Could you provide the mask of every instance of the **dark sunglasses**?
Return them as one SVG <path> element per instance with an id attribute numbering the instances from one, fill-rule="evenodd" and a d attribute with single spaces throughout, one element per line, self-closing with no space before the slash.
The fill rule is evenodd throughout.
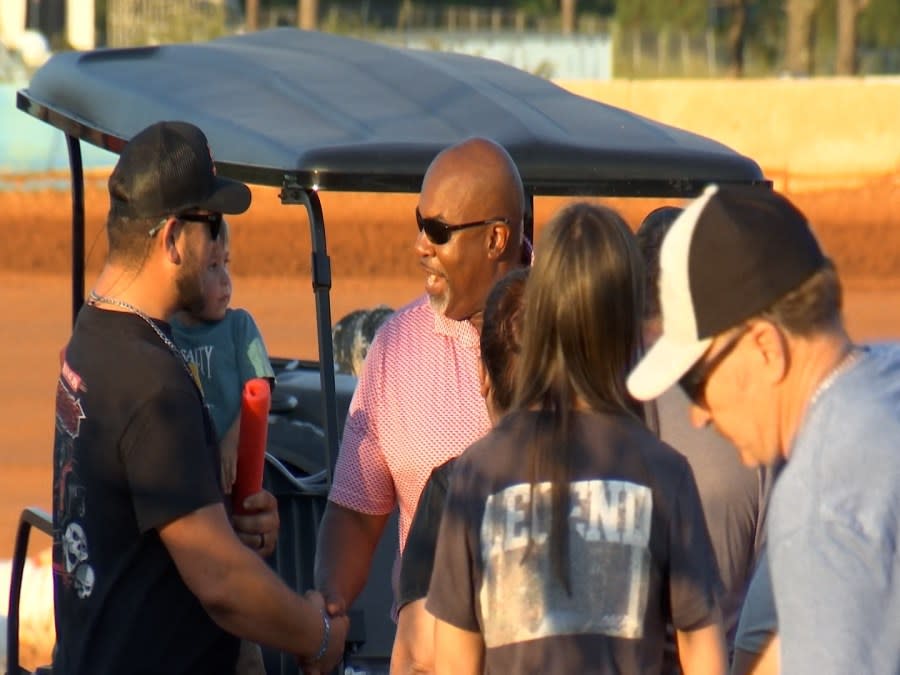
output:
<path id="1" fill-rule="evenodd" d="M 429 240 L 434 244 L 439 245 L 446 244 L 450 239 L 453 232 L 466 229 L 499 223 L 509 224 L 509 219 L 500 217 L 491 218 L 484 220 L 454 225 L 446 223 L 438 218 L 423 218 L 417 207 L 416 212 L 416 219 L 419 233 L 424 231 Z"/>
<path id="2" fill-rule="evenodd" d="M 707 382 L 715 370 L 736 347 L 750 327 L 745 325 L 741 330 L 734 334 L 722 349 L 708 361 L 698 361 L 678 382 L 679 386 L 694 405 L 705 407 L 705 390 Z"/>
<path id="3" fill-rule="evenodd" d="M 224 218 L 223 214 L 215 212 L 202 214 L 188 212 L 184 213 L 175 214 L 175 219 L 187 222 L 199 222 L 207 224 L 211 240 L 214 241 L 218 240 Z M 148 231 L 148 236 L 152 238 L 162 229 L 170 217 L 166 217 L 160 221 L 157 225 Z"/>
<path id="4" fill-rule="evenodd" d="M 188 222 L 198 222 L 207 224 L 210 234 L 211 241 L 217 241 L 221 230 L 224 218 L 222 213 L 213 212 L 204 214 L 190 213 L 183 213 L 175 215 L 177 219 Z"/>

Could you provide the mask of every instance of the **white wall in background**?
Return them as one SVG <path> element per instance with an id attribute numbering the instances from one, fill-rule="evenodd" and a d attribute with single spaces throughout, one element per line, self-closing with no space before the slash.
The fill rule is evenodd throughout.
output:
<path id="1" fill-rule="evenodd" d="M 26 15 L 26 0 L 2 0 L 0 3 L 0 42 L 4 46 L 11 49 L 17 47 L 21 34 L 25 31 Z"/>
<path id="2" fill-rule="evenodd" d="M 67 40 L 71 46 L 77 50 L 86 50 L 95 48 L 95 19 L 94 10 L 95 0 L 66 0 L 66 28 Z"/>
<path id="3" fill-rule="evenodd" d="M 612 78 L 613 61 L 611 36 L 607 34 L 579 35 L 568 36 L 536 33 L 446 32 L 411 31 L 403 33 L 381 33 L 376 40 L 392 44 L 419 49 L 435 49 L 491 58 L 526 71 L 550 78 L 608 80 Z"/>

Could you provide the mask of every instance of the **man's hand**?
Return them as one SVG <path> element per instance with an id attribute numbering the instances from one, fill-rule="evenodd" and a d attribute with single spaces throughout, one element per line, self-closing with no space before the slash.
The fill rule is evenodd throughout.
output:
<path id="1" fill-rule="evenodd" d="M 230 495 L 232 491 L 232 487 L 236 479 L 236 474 L 237 456 L 236 447 L 229 447 L 224 443 L 220 446 L 221 462 L 221 478 L 223 490 L 225 494 Z"/>
<path id="2" fill-rule="evenodd" d="M 222 438 L 220 444 L 221 466 L 220 470 L 223 490 L 226 494 L 231 495 L 233 485 L 236 479 L 237 455 L 239 441 L 240 419 L 240 415 L 237 415 L 231 426 Z"/>
<path id="3" fill-rule="evenodd" d="M 248 512 L 242 515 L 232 514 L 232 522 L 235 532 L 244 544 L 257 552 L 263 557 L 267 557 L 274 551 L 277 541 L 280 523 L 276 498 L 265 489 L 246 498 L 243 505 Z"/>
<path id="4" fill-rule="evenodd" d="M 346 614 L 333 615 L 328 611 L 330 624 L 327 640 L 327 647 L 323 656 L 319 660 L 308 659 L 299 661 L 304 675 L 318 675 L 331 672 L 338 664 L 343 656 L 346 638 L 349 628 L 349 619 Z M 306 592 L 305 596 L 319 612 L 327 612 L 325 599 L 319 592 L 312 590 Z M 324 620 L 323 622 L 323 641 L 324 639 Z"/>

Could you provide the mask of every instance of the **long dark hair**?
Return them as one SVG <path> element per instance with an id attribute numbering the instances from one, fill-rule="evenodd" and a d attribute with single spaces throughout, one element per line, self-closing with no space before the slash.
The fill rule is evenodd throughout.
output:
<path id="1" fill-rule="evenodd" d="M 535 484 L 546 475 L 552 480 L 552 515 L 549 544 L 554 572 L 570 594 L 568 543 L 569 486 L 573 462 L 571 437 L 573 417 L 578 406 L 643 420 L 643 408 L 627 394 L 625 379 L 642 349 L 643 265 L 633 234 L 618 213 L 603 206 L 578 202 L 564 208 L 544 228 L 536 249 L 535 261 L 525 290 L 522 344 L 516 380 L 515 410 L 539 410 L 527 443 L 534 514 Z"/>

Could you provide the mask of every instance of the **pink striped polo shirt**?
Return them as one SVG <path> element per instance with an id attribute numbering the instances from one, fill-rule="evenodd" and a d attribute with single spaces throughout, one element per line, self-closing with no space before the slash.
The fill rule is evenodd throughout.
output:
<path id="1" fill-rule="evenodd" d="M 399 544 L 402 552 L 421 492 L 433 468 L 458 455 L 489 430 L 490 424 L 478 380 L 479 334 L 469 321 L 455 321 L 434 313 L 426 295 L 395 312 L 380 328 L 368 352 L 359 382 L 350 405 L 329 499 L 344 507 L 368 514 L 387 514 L 399 503 Z"/>

